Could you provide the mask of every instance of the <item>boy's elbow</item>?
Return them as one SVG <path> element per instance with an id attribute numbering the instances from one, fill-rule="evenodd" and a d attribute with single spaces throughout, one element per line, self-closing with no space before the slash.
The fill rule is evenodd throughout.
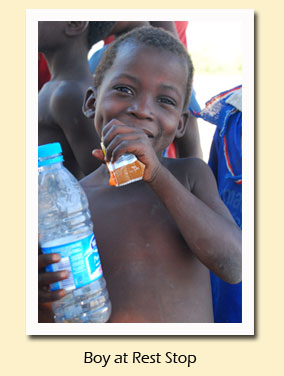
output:
<path id="1" fill-rule="evenodd" d="M 237 284 L 241 282 L 242 280 L 242 263 L 241 256 L 237 257 L 234 261 L 230 260 L 229 262 L 219 266 L 220 276 L 225 282 L 232 284 Z"/>
<path id="2" fill-rule="evenodd" d="M 242 271 L 240 267 L 240 270 L 230 270 L 225 273 L 219 276 L 226 282 L 232 284 L 237 284 L 241 282 L 242 280 Z"/>
<path id="3" fill-rule="evenodd" d="M 242 248 L 241 235 L 241 231 L 239 231 L 239 238 L 236 238 L 240 241 L 235 242 L 235 244 L 230 246 L 231 252 L 228 252 L 228 257 L 224 260 L 224 264 L 227 267 L 223 269 L 225 270 L 226 268 L 226 277 L 225 281 L 231 284 L 237 284 L 241 282 L 242 280 Z"/>
<path id="4" fill-rule="evenodd" d="M 237 284 L 241 282 L 242 280 L 242 273 L 240 272 L 241 273 L 231 276 L 227 282 L 231 284 Z"/>

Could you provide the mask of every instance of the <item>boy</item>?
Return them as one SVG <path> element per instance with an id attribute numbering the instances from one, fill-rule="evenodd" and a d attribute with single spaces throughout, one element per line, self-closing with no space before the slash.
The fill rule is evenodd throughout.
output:
<path id="1" fill-rule="evenodd" d="M 91 122 L 82 114 L 82 104 L 86 89 L 91 85 L 93 80 L 88 64 L 87 56 L 90 46 L 108 35 L 116 22 L 56 21 L 41 21 L 38 25 L 39 52 L 43 53 L 48 63 L 49 70 L 51 74 L 51 80 L 45 84 L 39 93 L 38 102 L 38 139 L 39 145 L 54 142 L 60 142 L 64 153 L 65 165 L 78 179 L 83 177 L 96 169 L 101 164 L 92 157 L 91 152 L 94 146 L 99 146 L 99 139 Z"/>
<path id="2" fill-rule="evenodd" d="M 164 151 L 163 156 L 175 158 L 178 157 L 198 157 L 202 159 L 202 153 L 197 118 L 191 114 L 193 112 L 200 112 L 201 109 L 196 99 L 195 91 L 192 89 L 192 94 L 188 109 L 189 109 L 188 125 L 184 134 L 183 137 L 176 139 Z M 188 22 L 186 21 L 117 21 L 112 31 L 112 35 L 108 37 L 109 43 L 116 38 L 137 27 L 148 26 L 160 27 L 170 32 L 182 42 L 187 50 L 187 44 L 185 31 L 187 27 Z M 103 53 L 110 44 L 106 44 L 101 49 L 97 51 L 90 57 L 89 64 L 92 74 L 98 65 Z"/>
<path id="3" fill-rule="evenodd" d="M 112 305 L 111 322 L 213 322 L 213 317 L 209 269 L 228 282 L 237 284 L 241 279 L 241 233 L 228 211 L 218 196 L 215 180 L 208 166 L 197 158 L 172 159 L 162 158 L 162 152 L 175 138 L 183 135 L 188 114 L 187 109 L 191 91 L 193 69 L 189 56 L 181 43 L 167 32 L 151 27 L 145 27 L 126 34 L 110 46 L 96 71 L 94 88 L 87 90 L 84 108 L 85 112 L 94 117 L 94 125 L 105 146 L 106 156 L 98 148 L 92 153 L 103 162 L 116 160 L 123 153 L 133 153 L 145 166 L 143 180 L 120 187 L 109 187 L 109 174 L 105 163 L 81 181 L 88 196 L 95 234 Z M 42 273 L 39 278 L 40 287 L 64 278 L 64 272 L 56 272 L 52 276 Z M 39 301 L 54 300 L 65 294 L 63 289 L 56 292 L 45 292 L 40 288 Z M 39 258 L 41 267 L 54 261 L 53 256 L 45 255 Z"/>

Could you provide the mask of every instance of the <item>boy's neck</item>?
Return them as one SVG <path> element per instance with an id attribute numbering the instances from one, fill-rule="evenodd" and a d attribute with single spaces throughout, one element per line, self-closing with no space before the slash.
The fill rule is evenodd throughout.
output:
<path id="1" fill-rule="evenodd" d="M 72 43 L 74 44 L 59 49 L 61 50 L 51 51 L 45 52 L 44 54 L 48 64 L 49 69 L 51 76 L 51 80 L 64 79 L 73 79 L 80 76 L 91 75 L 90 69 L 88 63 L 88 50 L 87 46 L 77 43 Z"/>

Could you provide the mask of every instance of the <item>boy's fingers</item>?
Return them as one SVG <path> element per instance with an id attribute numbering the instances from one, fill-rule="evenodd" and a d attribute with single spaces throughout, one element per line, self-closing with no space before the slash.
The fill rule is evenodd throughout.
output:
<path id="1" fill-rule="evenodd" d="M 95 149 L 92 151 L 92 155 L 96 158 L 98 159 L 103 163 L 105 163 L 105 157 L 103 151 L 99 149 Z"/>
<path id="2" fill-rule="evenodd" d="M 39 291 L 38 297 L 38 301 L 39 303 L 43 303 L 52 302 L 58 300 L 62 298 L 66 295 L 66 291 L 63 289 L 59 290 L 53 291 Z"/>
<path id="3" fill-rule="evenodd" d="M 112 126 L 107 132 L 103 134 L 103 142 L 105 147 L 108 148 L 110 144 L 115 138 L 122 139 L 131 139 L 136 138 L 144 134 L 143 130 L 134 127 L 129 125 L 122 124 L 122 125 L 114 123 Z"/>
<path id="4" fill-rule="evenodd" d="M 53 283 L 63 280 L 67 278 L 69 274 L 68 271 L 64 270 L 56 272 L 51 272 L 39 273 L 38 279 L 38 283 L 39 287 L 46 286 Z"/>
<path id="5" fill-rule="evenodd" d="M 41 269 L 50 264 L 56 263 L 60 261 L 61 258 L 60 254 L 54 253 L 50 253 L 52 254 L 40 254 L 38 257 L 38 269 Z"/>

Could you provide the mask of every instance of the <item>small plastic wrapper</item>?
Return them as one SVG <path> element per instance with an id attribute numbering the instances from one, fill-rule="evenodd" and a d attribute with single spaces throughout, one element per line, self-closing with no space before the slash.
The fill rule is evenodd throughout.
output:
<path id="1" fill-rule="evenodd" d="M 144 172 L 145 165 L 137 159 L 135 155 L 131 154 L 123 154 L 115 163 L 109 162 L 106 163 L 110 173 L 109 185 L 114 186 L 121 186 L 132 183 L 136 181 L 142 180 Z M 102 142 L 101 147 L 105 155 L 105 148 Z"/>

